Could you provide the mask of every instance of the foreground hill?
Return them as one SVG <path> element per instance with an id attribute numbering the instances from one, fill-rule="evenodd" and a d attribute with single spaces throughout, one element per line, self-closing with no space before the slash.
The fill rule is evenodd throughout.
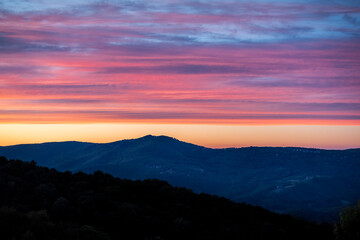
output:
<path id="1" fill-rule="evenodd" d="M 333 222 L 337 220 L 339 212 L 347 205 L 355 205 L 360 196 L 360 149 L 346 150 L 327 150 L 300 148 L 258 147 L 219 149 L 211 149 L 179 141 L 173 138 L 162 136 L 146 136 L 138 139 L 126 140 L 104 144 L 67 142 L 20 145 L 5 147 L 0 147 L 0 154 L 9 158 L 16 158 L 28 161 L 35 160 L 38 164 L 59 170 L 82 171 L 89 173 L 100 170 L 121 178 L 138 179 L 154 178 L 165 180 L 174 185 L 191 188 L 196 192 L 203 192 L 223 196 L 238 202 L 243 201 L 282 213 L 290 213 L 311 220 Z"/>
<path id="2" fill-rule="evenodd" d="M 35 162 L 23 162 L 19 160 L 9 160 L 0 156 L 0 225 L 1 239 L 35 239 L 39 240 L 64 239 L 90 240 L 117 239 L 250 239 L 332 239 L 332 228 L 328 225 L 319 225 L 296 219 L 288 215 L 276 214 L 259 207 L 255 207 L 242 203 L 235 203 L 226 199 L 204 194 L 196 194 L 189 190 L 182 188 L 175 188 L 163 181 L 155 180 L 135 181 L 118 179 L 98 171 L 90 175 L 82 173 L 59 172 L 55 170 L 36 166 Z"/>

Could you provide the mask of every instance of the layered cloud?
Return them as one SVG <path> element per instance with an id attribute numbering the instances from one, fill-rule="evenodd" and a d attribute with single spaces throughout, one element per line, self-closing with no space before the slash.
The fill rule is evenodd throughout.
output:
<path id="1" fill-rule="evenodd" d="M 273 124 L 278 123 L 315 124 L 319 123 L 360 124 L 360 4 L 356 1 L 237 1 L 68 1 L 35 1 L 0 1 L 0 122 L 126 122 L 247 123 Z"/>

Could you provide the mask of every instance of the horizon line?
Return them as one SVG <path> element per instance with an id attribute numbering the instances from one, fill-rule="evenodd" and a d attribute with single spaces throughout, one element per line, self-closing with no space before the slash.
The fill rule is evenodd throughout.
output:
<path id="1" fill-rule="evenodd" d="M 78 140 L 56 141 L 33 142 L 16 144 L 6 145 L 0 145 L 0 147 L 8 147 L 24 145 L 35 145 L 39 144 L 56 143 L 67 143 L 74 142 L 78 143 L 99 144 L 110 144 L 118 142 L 126 141 L 137 140 L 147 137 L 164 137 L 173 139 L 177 141 L 209 149 L 232 149 L 253 148 L 295 148 L 312 149 L 330 151 L 336 150 L 335 151 L 355 150 L 360 149 L 360 145 L 359 147 L 347 148 L 322 148 L 312 147 L 294 146 L 288 145 L 290 146 L 271 146 L 267 145 L 261 146 L 263 145 L 252 146 L 254 145 L 235 147 L 209 147 L 189 142 L 181 140 L 177 138 L 170 136 L 161 134 L 157 135 L 153 134 L 147 134 L 145 135 L 140 137 L 134 138 L 125 138 L 113 141 L 105 142 L 80 141 Z"/>

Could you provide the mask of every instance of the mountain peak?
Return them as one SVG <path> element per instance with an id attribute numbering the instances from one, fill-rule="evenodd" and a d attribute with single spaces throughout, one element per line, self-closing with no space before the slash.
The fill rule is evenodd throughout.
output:
<path id="1" fill-rule="evenodd" d="M 159 135 L 157 136 L 149 134 L 150 135 L 146 135 L 137 139 L 140 139 L 138 140 L 143 139 L 161 139 L 166 140 L 164 139 L 170 140 L 174 140 L 179 141 L 178 139 L 164 135 Z"/>
<path id="2" fill-rule="evenodd" d="M 141 139 L 154 138 L 158 137 L 157 136 L 149 134 L 147 135 L 146 135 L 142 137 L 138 138 Z"/>

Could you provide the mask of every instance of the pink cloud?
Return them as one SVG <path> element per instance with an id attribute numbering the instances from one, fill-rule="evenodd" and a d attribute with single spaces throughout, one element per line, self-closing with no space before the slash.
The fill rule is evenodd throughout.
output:
<path id="1" fill-rule="evenodd" d="M 323 19 L 332 14 L 348 14 L 360 12 L 358 8 L 328 6 L 322 9 L 318 6 L 282 5 L 275 11 L 268 11 L 266 5 L 235 4 L 230 6 L 222 7 L 219 14 L 211 12 L 221 6 L 216 4 L 208 5 L 203 11 L 194 13 L 170 11 L 139 11 L 133 14 L 123 9 L 105 5 L 87 15 L 64 13 L 30 13 L 24 16 L 7 12 L 1 12 L 0 31 L 0 100 L 0 122 L 25 121 L 70 121 L 81 122 L 104 121 L 193 121 L 233 123 L 254 122 L 317 122 L 336 121 L 345 124 L 352 122 L 359 124 L 360 84 L 360 46 L 357 36 L 311 38 L 307 39 L 292 37 L 304 31 L 315 31 L 312 26 L 304 26 L 302 11 L 308 12 L 310 19 Z M 264 32 L 265 36 L 280 35 L 282 39 L 275 38 L 265 41 L 260 38 L 247 42 L 237 35 L 249 33 L 245 31 Z M 234 32 L 230 29 L 221 34 L 221 23 L 241 28 L 246 32 Z M 219 42 L 209 32 L 205 32 L 203 25 L 214 27 L 218 31 Z M 278 26 L 259 26 L 258 22 L 282 23 Z M 236 8 L 241 10 L 241 16 L 236 15 Z M 288 21 L 297 25 L 284 24 Z M 192 4 L 193 9 L 199 6 Z"/>

